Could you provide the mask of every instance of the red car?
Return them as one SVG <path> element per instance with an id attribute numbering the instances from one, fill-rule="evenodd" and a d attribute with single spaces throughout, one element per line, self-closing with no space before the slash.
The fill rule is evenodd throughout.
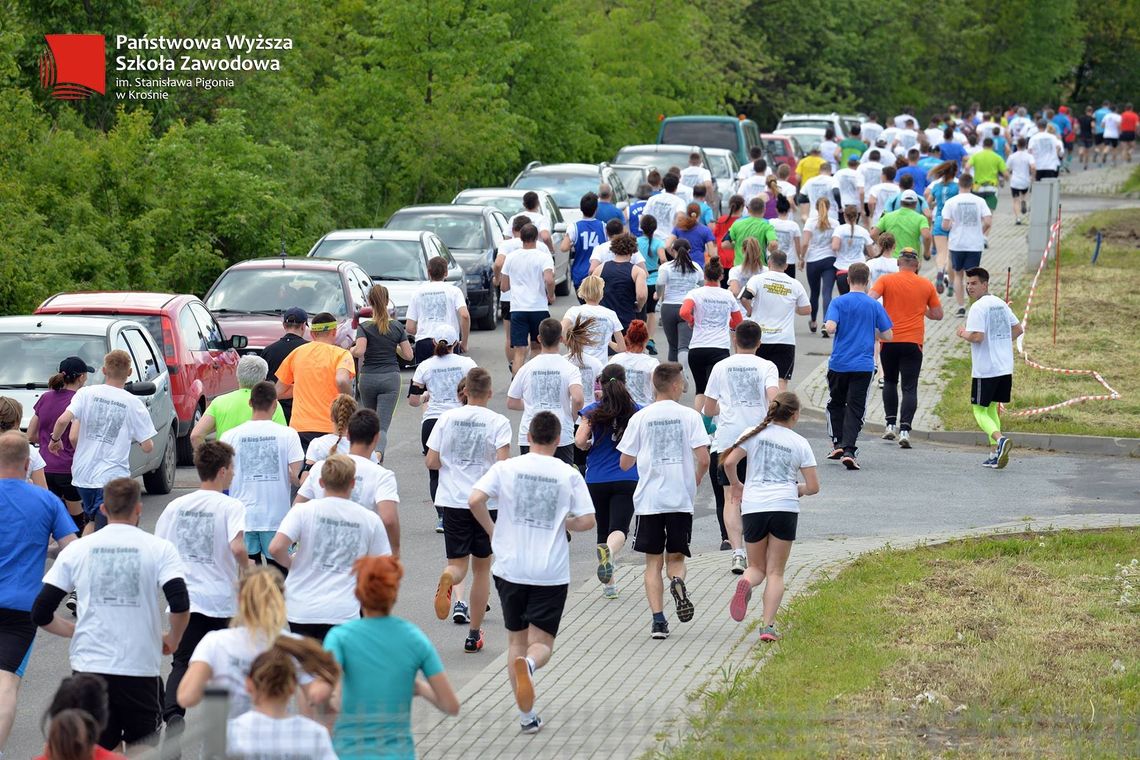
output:
<path id="1" fill-rule="evenodd" d="M 163 353 L 170 375 L 172 396 L 178 420 L 177 456 L 179 465 L 193 464 L 189 433 L 213 398 L 237 388 L 236 370 L 240 349 L 246 347 L 245 336 L 226 335 L 201 300 L 194 296 L 138 292 L 85 292 L 57 294 L 44 301 L 35 314 L 76 314 L 96 316 L 120 315 L 139 322 L 148 330 Z"/>
<path id="2" fill-rule="evenodd" d="M 762 138 L 768 153 L 777 164 L 784 164 L 789 166 L 792 173 L 789 181 L 798 187 L 799 179 L 796 170 L 798 164 L 797 147 L 793 138 L 783 135 L 768 133 L 763 133 Z"/>

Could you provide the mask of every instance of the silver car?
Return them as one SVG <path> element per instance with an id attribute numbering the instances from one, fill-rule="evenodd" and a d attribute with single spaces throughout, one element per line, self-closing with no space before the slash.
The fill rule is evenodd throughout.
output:
<path id="1" fill-rule="evenodd" d="M 0 354 L 6 358 L 0 365 L 0 393 L 18 400 L 24 409 L 20 427 L 26 430 L 36 401 L 48 388 L 47 379 L 58 371 L 59 361 L 70 356 L 78 356 L 97 369 L 88 379 L 88 384 L 103 383 L 101 371 L 104 356 L 115 348 L 126 351 L 132 356 L 132 373 L 125 389 L 142 399 L 158 432 L 152 452 L 146 455 L 139 446 L 132 446 L 130 458 L 131 477 L 141 477 L 149 494 L 169 494 L 175 484 L 177 418 L 172 398 L 169 371 L 161 353 L 146 329 L 136 321 L 111 317 L 41 316 L 0 317 Z"/>
<path id="2" fill-rule="evenodd" d="M 729 199 L 734 194 L 736 185 L 736 178 L 740 168 L 735 152 L 729 149 L 713 148 L 705 148 L 705 152 L 713 178 L 716 184 L 720 201 L 719 214 L 727 213 Z"/>
<path id="3" fill-rule="evenodd" d="M 579 221 L 582 217 L 580 203 L 582 196 L 590 192 L 597 193 L 600 184 L 609 184 L 613 191 L 613 203 L 624 212 L 629 204 L 629 198 L 620 176 L 606 164 L 565 163 L 545 165 L 533 160 L 520 173 L 511 184 L 512 188 L 527 190 L 544 190 L 553 196 L 560 209 L 563 219 L 568 223 Z"/>

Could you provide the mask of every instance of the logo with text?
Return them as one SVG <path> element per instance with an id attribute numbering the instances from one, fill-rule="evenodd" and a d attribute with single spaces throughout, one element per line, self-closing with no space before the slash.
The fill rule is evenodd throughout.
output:
<path id="1" fill-rule="evenodd" d="M 93 95 L 106 93 L 105 39 L 103 35 L 73 34 L 44 35 L 48 47 L 40 56 L 40 82 L 44 89 L 48 90 L 53 98 L 64 100 L 80 100 L 89 98 Z"/>

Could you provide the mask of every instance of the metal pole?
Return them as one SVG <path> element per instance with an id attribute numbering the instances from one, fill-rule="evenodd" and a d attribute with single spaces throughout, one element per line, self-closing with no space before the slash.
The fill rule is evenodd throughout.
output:
<path id="1" fill-rule="evenodd" d="M 1007 267 L 1007 283 L 1005 301 L 1008 305 L 1010 302 L 1011 280 L 1011 267 Z"/>
<path id="2" fill-rule="evenodd" d="M 1061 213 L 1060 204 L 1058 204 L 1057 222 L 1058 226 L 1056 240 L 1056 246 L 1054 251 L 1055 261 L 1055 283 L 1054 298 L 1053 321 L 1053 345 L 1056 346 L 1057 334 L 1057 329 L 1059 317 L 1059 291 L 1061 272 L 1061 252 L 1060 248 L 1061 232 L 1060 224 L 1061 218 Z"/>

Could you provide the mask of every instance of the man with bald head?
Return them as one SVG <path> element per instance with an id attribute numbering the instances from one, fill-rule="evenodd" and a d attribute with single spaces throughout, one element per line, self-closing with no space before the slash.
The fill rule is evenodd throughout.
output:
<path id="1" fill-rule="evenodd" d="M 613 219 L 620 220 L 624 226 L 625 220 L 624 215 L 621 209 L 614 204 L 614 194 L 613 189 L 609 184 L 603 183 L 599 185 L 598 196 L 598 207 L 595 216 L 596 219 L 605 223 Z"/>

